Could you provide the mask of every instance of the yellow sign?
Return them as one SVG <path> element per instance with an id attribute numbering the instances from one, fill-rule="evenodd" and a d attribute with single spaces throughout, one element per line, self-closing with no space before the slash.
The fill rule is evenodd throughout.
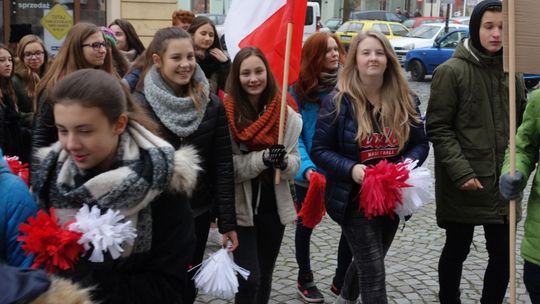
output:
<path id="1" fill-rule="evenodd" d="M 52 36 L 58 40 L 62 39 L 68 32 L 71 28 L 73 24 L 73 17 L 66 11 L 62 5 L 56 4 L 49 12 L 47 15 L 42 18 L 40 22 L 42 26 L 50 32 Z"/>

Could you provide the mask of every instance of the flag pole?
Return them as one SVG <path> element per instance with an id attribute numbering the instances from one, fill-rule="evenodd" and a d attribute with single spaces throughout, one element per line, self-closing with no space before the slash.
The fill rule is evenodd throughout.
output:
<path id="1" fill-rule="evenodd" d="M 289 15 L 287 27 L 286 42 L 285 50 L 284 69 L 282 86 L 281 95 L 281 102 L 279 123 L 278 144 L 283 144 L 284 130 L 285 125 L 284 122 L 284 116 L 286 111 L 287 101 L 287 91 L 289 75 L 289 69 L 291 48 L 293 27 L 292 17 L 292 13 L 295 9 L 289 8 Z M 281 170 L 276 168 L 275 181 L 276 185 L 280 183 L 281 177 Z M 294 0 L 293 3 L 294 6 Z"/>
<path id="2" fill-rule="evenodd" d="M 515 144 L 516 122 L 516 84 L 515 73 L 516 71 L 515 60 L 515 5 L 514 0 L 505 1 L 508 5 L 508 28 L 509 48 L 508 52 L 509 72 L 509 133 L 510 170 L 509 174 L 513 176 L 515 175 L 516 163 L 516 149 Z M 516 304 L 516 218 L 516 200 L 510 200 L 509 205 L 509 245 L 510 297 L 510 304 Z"/>

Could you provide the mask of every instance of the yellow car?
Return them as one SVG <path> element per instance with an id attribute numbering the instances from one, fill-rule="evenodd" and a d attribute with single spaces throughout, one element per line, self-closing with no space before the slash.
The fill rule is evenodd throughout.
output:
<path id="1" fill-rule="evenodd" d="M 338 28 L 335 33 L 338 38 L 343 45 L 347 48 L 354 37 L 358 32 L 362 31 L 373 30 L 378 31 L 384 34 L 389 39 L 405 36 L 409 31 L 409 29 L 400 23 L 396 22 L 392 22 L 375 20 L 351 20 L 346 22 Z"/>

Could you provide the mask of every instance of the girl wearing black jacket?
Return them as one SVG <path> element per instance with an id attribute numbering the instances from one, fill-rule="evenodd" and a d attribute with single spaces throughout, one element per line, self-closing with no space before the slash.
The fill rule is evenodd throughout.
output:
<path id="1" fill-rule="evenodd" d="M 204 74 L 196 62 L 194 49 L 190 34 L 178 27 L 169 27 L 157 31 L 147 50 L 144 66 L 134 96 L 151 114 L 154 120 L 159 124 L 160 134 L 176 148 L 189 144 L 194 146 L 202 158 L 202 172 L 199 177 L 195 191 L 190 201 L 194 214 L 197 245 L 191 265 L 195 266 L 201 263 L 204 253 L 211 218 L 210 209 L 216 209 L 224 246 L 230 239 L 233 251 L 238 244 L 236 233 L 236 220 L 234 200 L 234 174 L 230 136 L 224 108 L 215 95 L 209 93 L 209 86 Z M 196 293 L 191 280 L 190 283 L 191 293 L 184 298 L 184 302 L 193 303 Z"/>
<path id="2" fill-rule="evenodd" d="M 96 246 L 89 246 L 71 269 L 60 271 L 60 275 L 91 289 L 93 300 L 100 303 L 180 303 L 186 281 L 186 269 L 194 249 L 193 220 L 187 197 L 193 190 L 196 184 L 200 160 L 193 147 L 186 147 L 176 150 L 168 143 L 150 132 L 157 127 L 132 101 L 119 79 L 102 71 L 91 69 L 84 69 L 73 73 L 59 81 L 49 96 L 58 130 L 59 141 L 53 145 L 38 150 L 40 162 L 35 164 L 33 178 L 33 191 L 41 207 L 48 209 L 53 206 L 61 224 L 75 220 L 75 225 L 80 219 L 74 216 L 84 204 L 98 209 L 100 215 L 110 210 L 117 211 L 125 217 L 118 222 L 127 225 L 129 220 L 136 233 L 132 244 L 120 242 L 119 257 L 111 250 L 97 251 L 103 255 L 96 259 Z M 117 237 L 107 236 L 110 240 Z"/>

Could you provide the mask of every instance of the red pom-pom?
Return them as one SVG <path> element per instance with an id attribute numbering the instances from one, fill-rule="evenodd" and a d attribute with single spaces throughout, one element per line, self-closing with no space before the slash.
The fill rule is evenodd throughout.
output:
<path id="1" fill-rule="evenodd" d="M 302 207 L 298 215 L 302 219 L 302 223 L 305 227 L 312 228 L 319 224 L 324 216 L 325 212 L 325 206 L 324 202 L 326 181 L 325 176 L 321 174 L 316 172 L 312 172 L 311 175 L 310 184 L 306 195 L 302 204 Z"/>
<path id="2" fill-rule="evenodd" d="M 382 160 L 374 166 L 366 168 L 363 182 L 360 191 L 360 208 L 364 211 L 364 215 L 369 219 L 378 216 L 388 215 L 392 216 L 397 203 L 402 203 L 402 193 L 401 188 L 410 187 L 406 182 L 409 176 L 409 172 L 406 164 L 402 163 L 395 164 L 387 162 L 386 160 Z"/>
<path id="3" fill-rule="evenodd" d="M 84 251 L 84 247 L 77 243 L 81 236 L 81 234 L 64 229 L 59 225 L 56 217 L 54 208 L 50 208 L 50 216 L 45 212 L 40 210 L 35 218 L 30 217 L 27 224 L 20 224 L 20 231 L 25 234 L 16 238 L 23 243 L 22 248 L 26 253 L 34 255 L 34 262 L 31 268 L 38 268 L 43 266 L 48 273 L 55 273 L 58 269 L 65 270 L 71 269 L 80 256 Z"/>
<path id="4" fill-rule="evenodd" d="M 29 185 L 29 172 L 28 165 L 27 163 L 23 164 L 19 159 L 18 157 L 14 156 L 10 157 L 8 156 L 4 156 L 4 158 L 13 174 L 14 174 L 22 178 L 24 182 L 28 185 Z"/>

